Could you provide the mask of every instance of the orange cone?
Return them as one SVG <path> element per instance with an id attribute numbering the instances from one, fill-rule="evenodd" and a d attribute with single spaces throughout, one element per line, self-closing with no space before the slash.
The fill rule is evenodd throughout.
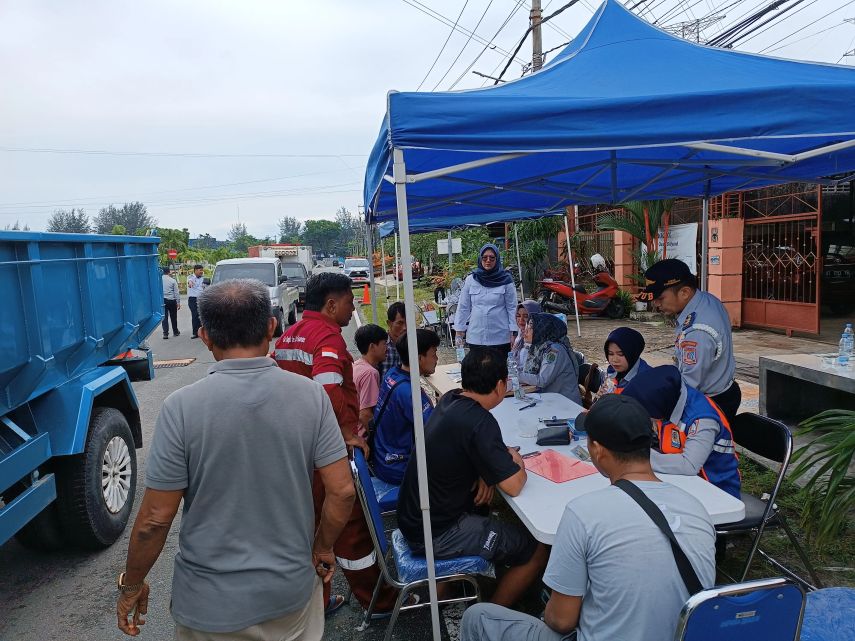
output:
<path id="1" fill-rule="evenodd" d="M 369 305 L 371 302 L 370 292 L 369 287 L 368 285 L 364 285 L 363 295 L 362 302 L 363 305 Z"/>

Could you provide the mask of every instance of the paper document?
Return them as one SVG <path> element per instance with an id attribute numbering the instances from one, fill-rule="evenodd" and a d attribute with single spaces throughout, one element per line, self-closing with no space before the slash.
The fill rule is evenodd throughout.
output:
<path id="1" fill-rule="evenodd" d="M 568 457 L 551 449 L 547 449 L 537 452 L 533 452 L 523 456 L 526 469 L 555 483 L 561 483 L 597 473 L 596 468 L 592 465 L 573 458 Z"/>

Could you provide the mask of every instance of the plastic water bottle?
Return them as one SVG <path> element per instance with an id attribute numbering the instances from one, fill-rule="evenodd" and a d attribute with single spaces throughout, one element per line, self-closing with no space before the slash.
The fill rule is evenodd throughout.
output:
<path id="1" fill-rule="evenodd" d="M 853 329 L 851 323 L 847 323 L 844 330 L 843 335 L 847 340 L 847 351 L 851 361 L 853 355 L 853 351 L 855 351 L 855 335 L 853 335 Z"/>
<path id="2" fill-rule="evenodd" d="M 838 355 L 836 363 L 837 367 L 843 369 L 848 369 L 850 365 L 850 340 L 845 332 L 841 337 L 839 344 Z"/>
<path id="3" fill-rule="evenodd" d="M 455 343 L 456 359 L 460 364 L 466 355 L 465 351 L 464 340 L 462 336 L 458 334 L 455 338 Z"/>
<path id="4" fill-rule="evenodd" d="M 508 371 L 508 376 L 510 383 L 510 387 L 514 393 L 514 397 L 517 399 L 522 399 L 524 395 L 519 380 L 519 374 L 517 362 L 512 353 L 508 353 L 507 363 Z"/>

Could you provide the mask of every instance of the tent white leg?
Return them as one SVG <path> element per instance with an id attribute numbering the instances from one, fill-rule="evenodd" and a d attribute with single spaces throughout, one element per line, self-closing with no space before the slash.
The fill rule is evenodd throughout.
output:
<path id="1" fill-rule="evenodd" d="M 448 242 L 448 260 L 449 278 L 451 275 L 452 266 L 453 262 L 452 241 L 452 232 L 450 229 L 447 236 Z"/>
<path id="2" fill-rule="evenodd" d="M 400 284 L 398 279 L 399 265 L 399 260 L 398 237 L 399 235 L 396 231 L 395 238 L 395 275 L 394 275 L 396 286 L 396 301 L 400 301 Z"/>
<path id="3" fill-rule="evenodd" d="M 383 280 L 384 288 L 384 293 L 385 297 L 384 300 L 388 300 L 388 287 L 386 270 L 385 259 L 384 241 L 382 237 L 380 238 L 381 260 L 381 276 Z"/>
<path id="4" fill-rule="evenodd" d="M 523 272 L 522 272 L 520 255 L 519 244 L 517 229 L 517 224 L 515 221 L 514 226 L 514 230 L 516 251 L 516 255 L 518 266 L 518 272 L 520 280 L 520 293 L 521 297 L 520 300 L 525 300 L 524 288 L 523 279 Z"/>
<path id="5" fill-rule="evenodd" d="M 568 258 L 571 281 L 571 285 L 573 289 L 573 295 L 574 309 L 577 328 L 577 336 L 581 337 L 581 331 L 576 292 L 575 285 L 574 263 L 572 253 L 567 215 L 563 215 L 565 230 L 565 239 Z"/>
<path id="6" fill-rule="evenodd" d="M 372 322 L 376 324 L 378 319 L 377 314 L 376 292 L 374 275 L 373 258 L 373 253 L 374 249 L 373 244 L 373 239 L 374 231 L 373 227 L 369 225 L 368 228 L 368 242 L 369 282 L 371 298 L 372 314 L 373 321 Z"/>
<path id="7" fill-rule="evenodd" d="M 709 241 L 709 197 L 704 197 L 702 205 L 702 234 L 701 257 L 701 270 L 699 282 L 699 288 L 703 291 L 708 291 L 708 263 Z"/>
<path id="8" fill-rule="evenodd" d="M 427 565 L 433 640 L 440 641 L 440 629 L 435 567 L 431 527 L 423 416 L 421 409 L 421 393 L 416 335 L 416 331 L 408 331 L 406 335 L 408 348 L 413 410 L 415 446 L 418 469 L 418 483 L 420 498 L 420 508 L 422 512 L 426 561 Z M 395 182 L 398 220 L 401 237 L 401 261 L 403 269 L 406 322 L 408 328 L 416 328 L 415 307 L 412 272 L 412 261 L 407 212 L 406 169 L 402 150 L 393 148 L 393 174 Z"/>

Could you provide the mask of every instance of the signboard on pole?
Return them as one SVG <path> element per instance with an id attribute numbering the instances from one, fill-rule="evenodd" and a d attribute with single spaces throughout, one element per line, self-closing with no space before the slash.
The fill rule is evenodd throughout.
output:
<path id="1" fill-rule="evenodd" d="M 177 250 L 173 249 L 168 249 L 167 252 L 167 256 L 172 260 L 176 259 L 178 254 Z"/>
<path id="2" fill-rule="evenodd" d="M 448 239 L 437 239 L 437 253 L 441 256 L 448 256 Z M 462 242 L 460 238 L 452 238 L 452 254 L 462 254 Z"/>
<path id="3" fill-rule="evenodd" d="M 692 274 L 697 276 L 697 246 L 698 226 L 696 223 L 673 225 L 668 228 L 667 253 L 664 252 L 664 232 L 661 228 L 658 233 L 658 248 L 660 259 L 664 254 L 667 259 L 678 259 L 687 264 Z M 641 247 L 642 255 L 646 263 L 646 253 L 644 243 Z"/>

